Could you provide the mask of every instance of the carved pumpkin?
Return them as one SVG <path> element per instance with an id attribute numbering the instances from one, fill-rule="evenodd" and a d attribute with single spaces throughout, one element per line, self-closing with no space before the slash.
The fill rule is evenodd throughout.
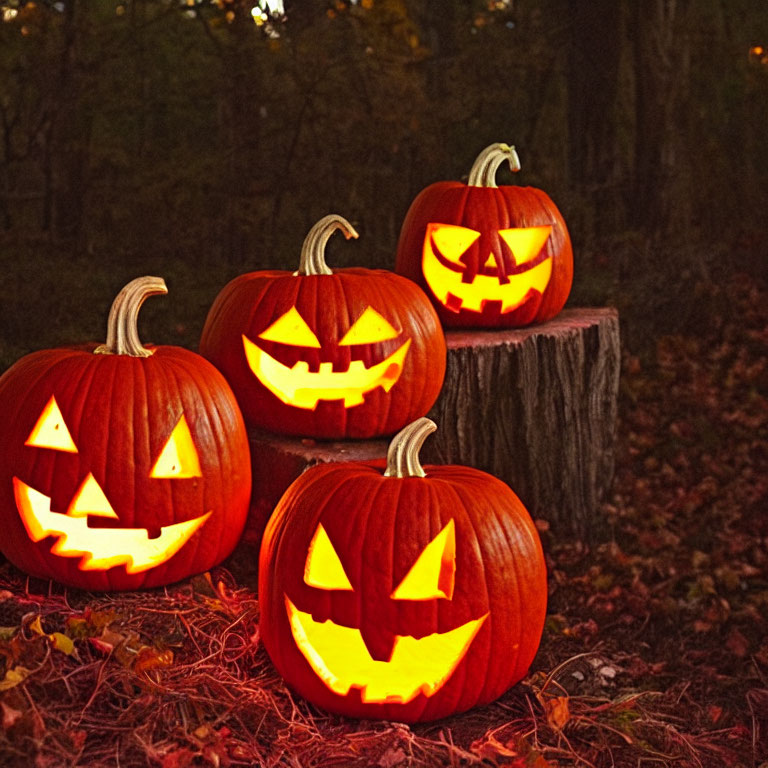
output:
<path id="1" fill-rule="evenodd" d="M 0 493 L 3 527 L 0 549 L 9 560 L 29 574 L 88 589 L 131 589 L 167 584 L 215 566 L 232 551 L 242 531 L 248 511 L 251 483 L 249 450 L 243 421 L 230 387 L 218 371 L 198 354 L 173 346 L 142 347 L 135 325 L 140 305 L 148 295 L 168 292 L 161 278 L 144 277 L 130 282 L 115 300 L 109 317 L 107 344 L 43 350 L 24 356 L 0 377 Z"/>
<path id="2" fill-rule="evenodd" d="M 200 352 L 222 371 L 236 394 L 247 424 L 282 434 L 332 438 L 362 438 L 391 434 L 409 421 L 425 414 L 437 398 L 444 378 L 446 351 L 444 336 L 436 314 L 423 292 L 411 281 L 389 271 L 354 268 L 329 270 L 323 253 L 329 236 L 338 228 L 349 238 L 358 234 L 342 216 L 329 215 L 315 225 L 305 239 L 298 272 L 262 271 L 241 275 L 224 287 L 211 307 L 201 337 Z"/>
<path id="3" fill-rule="evenodd" d="M 421 466 L 417 451 L 435 423 L 424 417 L 404 428 L 391 442 L 386 462 L 322 464 L 307 469 L 285 492 L 267 526 L 260 553 L 259 570 L 260 631 L 266 649 L 285 682 L 313 703 L 344 715 L 412 722 L 441 718 L 493 700 L 525 675 L 541 639 L 547 596 L 545 563 L 536 529 L 521 502 L 505 483 L 482 471 L 462 466 Z"/>
<path id="4" fill-rule="evenodd" d="M 495 174 L 502 162 L 508 161 L 513 171 L 521 169 L 515 149 L 505 144 L 493 144 L 478 156 L 470 172 L 468 183 L 438 182 L 427 187 L 413 200 L 402 226 L 398 247 L 395 270 L 417 282 L 431 298 L 444 327 L 518 327 L 551 319 L 562 309 L 569 295 L 573 274 L 572 246 L 564 220 L 549 196 L 537 187 L 496 186 Z"/>

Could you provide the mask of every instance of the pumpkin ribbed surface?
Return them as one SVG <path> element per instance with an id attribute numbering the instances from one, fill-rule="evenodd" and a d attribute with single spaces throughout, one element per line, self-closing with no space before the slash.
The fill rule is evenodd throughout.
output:
<path id="1" fill-rule="evenodd" d="M 211 307 L 201 338 L 200 352 L 223 372 L 235 392 L 248 425 L 282 434 L 334 438 L 365 438 L 393 433 L 407 422 L 426 413 L 437 398 L 444 376 L 446 356 L 445 340 L 436 315 L 425 295 L 413 282 L 389 271 L 348 268 L 334 271 L 332 275 L 293 275 L 289 272 L 269 271 L 244 274 L 225 286 Z M 320 378 L 323 367 L 343 381 L 343 373 L 361 365 L 370 371 L 408 345 L 394 383 L 389 390 L 377 385 L 362 394 L 362 402 L 345 403 L 342 390 L 300 407 L 291 402 L 291 395 L 278 396 L 260 381 L 249 366 L 244 350 L 244 337 L 286 369 L 297 370 L 300 365 Z M 393 337 L 362 344 L 340 344 L 349 330 L 369 307 L 378 312 L 397 333 Z M 310 346 L 287 336 L 283 341 L 259 337 L 290 310 L 295 310 L 317 338 L 317 346 Z"/>
<path id="2" fill-rule="evenodd" d="M 412 722 L 440 718 L 495 699 L 526 674 L 541 638 L 547 597 L 545 565 L 538 535 L 526 510 L 508 486 L 485 472 L 460 466 L 424 466 L 426 477 L 384 477 L 383 462 L 318 465 L 307 470 L 287 490 L 268 524 L 260 554 L 259 587 L 262 639 L 273 662 L 290 686 L 317 705 L 345 715 Z M 426 549 L 448 539 L 452 541 L 443 551 L 437 593 L 415 594 L 412 575 L 418 561 L 427 566 Z M 323 637 L 331 629 L 361 650 L 324 662 Z M 321 539 L 338 560 L 316 579 L 312 574 L 311 545 Z M 302 652 L 296 638 L 306 629 L 314 646 Z"/>
<path id="3" fill-rule="evenodd" d="M 470 185 L 451 181 L 433 183 L 420 192 L 411 204 L 403 223 L 398 244 L 395 271 L 417 282 L 428 295 L 445 327 L 519 327 L 552 319 L 563 307 L 570 293 L 573 277 L 573 252 L 569 234 L 561 213 L 546 193 L 534 187 Z M 541 239 L 527 237 L 537 229 L 541 230 Z"/>
<path id="4" fill-rule="evenodd" d="M 0 377 L 0 512 L 3 522 L 0 550 L 12 563 L 33 576 L 53 579 L 72 586 L 95 590 L 132 589 L 164 585 L 209 569 L 231 553 L 245 525 L 252 481 L 246 430 L 233 393 L 220 373 L 199 355 L 176 346 L 142 347 L 135 332 L 136 313 L 145 296 L 166 291 L 161 279 L 140 277 L 121 292 L 110 313 L 108 344 L 36 351 L 20 359 Z"/>

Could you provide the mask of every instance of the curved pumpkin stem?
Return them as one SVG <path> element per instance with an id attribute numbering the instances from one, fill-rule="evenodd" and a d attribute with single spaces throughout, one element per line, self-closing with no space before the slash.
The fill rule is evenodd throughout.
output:
<path id="1" fill-rule="evenodd" d="M 330 237 L 337 229 L 342 231 L 346 239 L 359 236 L 351 224 L 342 216 L 335 214 L 329 214 L 320 220 L 311 228 L 304 241 L 301 252 L 299 268 L 293 275 L 332 275 L 332 271 L 327 265 L 325 259 L 325 248 Z"/>
<path id="2" fill-rule="evenodd" d="M 470 171 L 468 182 L 469 186 L 497 188 L 495 179 L 497 170 L 505 161 L 509 163 L 510 168 L 514 173 L 521 169 L 519 158 L 514 147 L 503 143 L 495 143 L 485 148 L 477 157 Z"/>
<path id="3" fill-rule="evenodd" d="M 386 469 L 383 475 L 389 477 L 426 477 L 425 473 L 419 459 L 419 452 L 427 436 L 437 429 L 436 424 L 430 419 L 425 416 L 412 422 L 406 426 L 392 438 L 388 448 Z"/>
<path id="4" fill-rule="evenodd" d="M 154 352 L 144 347 L 139 339 L 137 323 L 139 310 L 145 299 L 152 295 L 167 294 L 168 291 L 164 280 L 158 277 L 146 276 L 137 278 L 125 285 L 114 300 L 109 313 L 106 344 L 97 347 L 94 352 L 98 354 L 111 354 L 128 355 L 136 357 L 148 357 Z"/>

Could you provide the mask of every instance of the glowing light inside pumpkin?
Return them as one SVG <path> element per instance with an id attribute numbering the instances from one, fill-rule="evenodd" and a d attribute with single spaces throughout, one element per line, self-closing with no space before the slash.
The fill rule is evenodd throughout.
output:
<path id="1" fill-rule="evenodd" d="M 309 613 L 299 611 L 286 596 L 286 608 L 294 640 L 316 674 L 335 694 L 347 695 L 351 687 L 360 688 L 362 701 L 369 703 L 392 702 L 406 704 L 421 692 L 426 696 L 431 696 L 445 684 L 461 661 L 488 614 L 443 633 L 434 633 L 424 637 L 396 636 L 389 661 L 376 660 L 372 658 L 358 629 L 342 626 L 330 621 L 316 622 Z"/>
<path id="2" fill-rule="evenodd" d="M 488 614 L 443 633 L 435 633 L 419 638 L 407 635 L 396 635 L 390 657 L 387 661 L 373 659 L 359 629 L 340 625 L 330 620 L 322 622 L 315 621 L 310 613 L 299 610 L 286 595 L 285 600 L 287 615 L 295 642 L 319 678 L 335 693 L 346 696 L 352 687 L 361 689 L 361 701 L 379 703 L 386 702 L 407 703 L 420 693 L 430 697 L 445 684 L 461 661 Z M 452 519 L 425 547 L 391 596 L 399 600 L 420 601 L 438 598 L 452 599 L 455 574 L 455 526 Z M 353 589 L 338 555 L 323 526 L 319 524 L 310 543 L 305 564 L 304 580 L 308 585 L 327 590 L 339 589 L 348 591 Z"/>
<path id="3" fill-rule="evenodd" d="M 51 548 L 51 553 L 66 557 L 81 557 L 78 567 L 82 570 L 104 570 L 123 564 L 129 574 L 145 571 L 164 562 L 174 555 L 207 520 L 211 512 L 191 520 L 161 527 L 159 536 L 151 539 L 146 529 L 120 528 L 89 528 L 87 517 L 79 516 L 72 516 L 54 512 L 50 510 L 51 499 L 14 477 L 14 489 L 17 507 L 30 539 L 36 542 L 52 535 L 58 539 Z M 87 499 L 95 499 L 98 495 L 85 481 L 78 495 L 84 495 L 83 488 L 88 487 L 87 495 L 78 506 L 73 502 L 72 506 L 88 507 Z"/>
<path id="4" fill-rule="evenodd" d="M 422 269 L 424 277 L 432 292 L 441 304 L 452 311 L 466 310 L 482 312 L 487 301 L 500 301 L 502 314 L 510 312 L 525 302 L 533 290 L 542 294 L 549 283 L 552 272 L 552 258 L 548 257 L 526 270 L 506 275 L 493 275 L 477 273 L 470 283 L 463 280 L 466 266 L 458 259 L 480 236 L 480 232 L 452 225 L 428 224 L 423 250 Z M 498 230 L 499 234 L 511 249 L 517 266 L 534 261 L 540 253 L 550 234 L 552 226 L 544 226 Z M 484 267 L 498 267 L 499 254 L 489 254 L 483 263 Z M 448 261 L 456 267 L 446 267 L 438 258 L 434 248 Z"/>
<path id="5" fill-rule="evenodd" d="M 459 264 L 459 258 L 480 236 L 480 232 L 468 228 L 451 225 L 429 224 L 427 231 L 427 241 L 431 237 L 439 251 L 446 258 Z"/>
<path id="6" fill-rule="evenodd" d="M 319 524 L 310 543 L 307 557 L 305 562 L 304 581 L 310 586 L 327 590 L 352 590 L 353 588 L 346 574 L 342 564 L 323 526 Z"/>
<path id="7" fill-rule="evenodd" d="M 391 596 L 394 599 L 413 600 L 417 601 L 439 598 L 452 599 L 455 576 L 455 527 L 452 519 L 423 550 L 416 561 Z"/>
<path id="8" fill-rule="evenodd" d="M 198 455 L 187 423 L 184 414 L 182 414 L 163 448 L 150 473 L 151 478 L 189 478 L 202 476 Z"/>
<path id="9" fill-rule="evenodd" d="M 517 266 L 530 262 L 539 255 L 551 232 L 553 226 L 545 225 L 525 228 L 512 228 L 499 230 L 499 234 L 507 244 L 512 252 Z"/>
<path id="10" fill-rule="evenodd" d="M 401 334 L 385 318 L 369 305 L 363 313 L 350 328 L 339 343 L 341 345 L 369 344 L 395 338 Z"/>
<path id="11" fill-rule="evenodd" d="M 100 486 L 91 472 L 89 473 L 72 500 L 66 514 L 74 518 L 83 518 L 91 515 L 117 519 L 118 517 Z"/>
<path id="12" fill-rule="evenodd" d="M 77 454 L 77 449 L 73 441 L 54 396 L 52 396 L 42 411 L 37 421 L 24 445 L 41 448 L 48 448 Z"/>
<path id="13" fill-rule="evenodd" d="M 381 385 L 387 393 L 399 378 L 411 340 L 409 339 L 387 358 L 379 363 L 367 368 L 361 360 L 353 360 L 346 371 L 333 371 L 333 362 L 321 362 L 318 371 L 310 373 L 307 361 L 297 361 L 290 369 L 243 335 L 243 342 L 247 361 L 252 371 L 261 383 L 283 402 L 297 408 L 314 409 L 320 400 L 344 400 L 344 407 L 351 407 L 363 403 L 365 394 Z M 310 348 L 321 348 L 320 341 L 295 307 L 291 307 L 257 337 L 265 340 Z M 338 342 L 340 346 L 371 344 L 395 338 L 401 334 L 379 313 L 369 305 Z"/>
<path id="14" fill-rule="evenodd" d="M 264 331 L 259 334 L 259 338 L 291 345 L 315 348 L 320 348 L 321 344 L 314 333 L 295 308 L 291 307 L 287 312 L 282 315 Z"/>
<path id="15" fill-rule="evenodd" d="M 17 478 L 13 478 L 17 508 L 30 539 L 36 542 L 50 536 L 58 538 L 51 548 L 51 553 L 66 557 L 81 557 L 78 567 L 82 570 L 105 570 L 122 564 L 130 575 L 147 570 L 164 562 L 174 555 L 207 520 L 211 511 L 191 520 L 161 527 L 159 535 L 151 539 L 148 530 L 141 528 L 91 528 L 88 523 L 89 517 L 120 519 L 92 473 L 88 473 L 69 504 L 66 514 L 51 511 L 51 499 Z M 199 460 L 186 419 L 182 414 L 160 453 L 149 476 L 155 478 L 184 478 L 201 476 Z M 42 411 L 25 444 L 32 447 L 45 448 L 71 453 L 78 452 L 53 395 Z"/>

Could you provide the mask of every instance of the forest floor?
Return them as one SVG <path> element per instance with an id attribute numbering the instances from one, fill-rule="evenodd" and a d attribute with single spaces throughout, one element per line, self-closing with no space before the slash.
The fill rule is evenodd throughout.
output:
<path id="1" fill-rule="evenodd" d="M 285 690 L 259 642 L 259 610 L 247 566 L 236 556 L 224 567 L 165 590 L 98 596 L 28 579 L 5 562 L 0 574 L 0 765 L 11 766 L 267 766 L 506 766 L 510 768 L 585 767 L 768 768 L 768 289 L 745 282 L 714 288 L 713 304 L 729 307 L 728 318 L 702 336 L 662 336 L 646 360 L 626 353 L 623 364 L 616 479 L 601 515 L 605 521 L 598 542 L 559 541 L 545 521 L 537 521 L 548 558 L 550 595 L 545 634 L 529 676 L 495 703 L 446 720 L 411 727 L 391 722 L 352 721 L 322 713 Z"/>

